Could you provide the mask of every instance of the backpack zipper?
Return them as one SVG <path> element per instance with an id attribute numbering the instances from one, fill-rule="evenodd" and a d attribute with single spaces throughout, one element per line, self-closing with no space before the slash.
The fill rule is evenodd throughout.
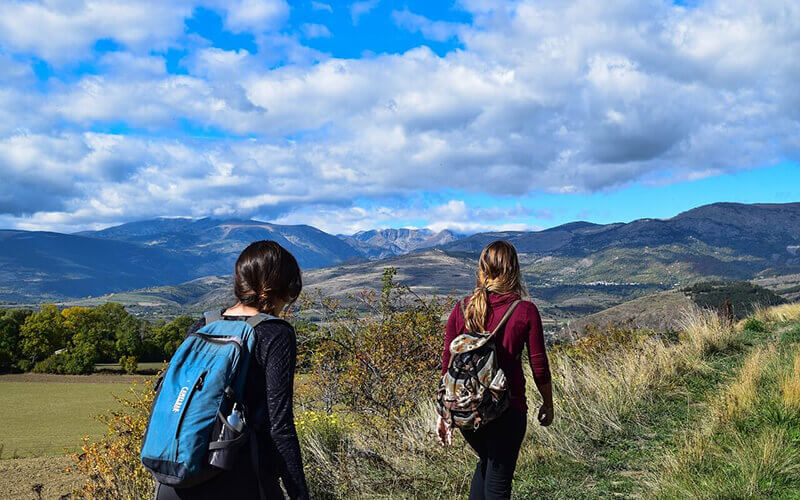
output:
<path id="1" fill-rule="evenodd" d="M 174 437 L 174 458 L 177 462 L 179 447 L 179 434 L 189 405 L 194 394 L 202 389 L 207 371 L 200 373 L 200 375 L 193 385 L 192 388 L 187 395 L 185 400 L 182 405 L 181 412 L 175 432 Z"/>

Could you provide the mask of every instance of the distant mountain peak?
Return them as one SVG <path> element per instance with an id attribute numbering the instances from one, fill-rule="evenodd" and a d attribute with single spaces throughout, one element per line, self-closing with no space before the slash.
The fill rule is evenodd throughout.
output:
<path id="1" fill-rule="evenodd" d="M 442 245 L 458 240 L 461 236 L 447 229 L 436 232 L 428 228 L 386 228 L 360 231 L 348 236 L 339 236 L 345 241 L 357 248 L 369 258 L 381 258 L 408 253 L 417 250 Z"/>

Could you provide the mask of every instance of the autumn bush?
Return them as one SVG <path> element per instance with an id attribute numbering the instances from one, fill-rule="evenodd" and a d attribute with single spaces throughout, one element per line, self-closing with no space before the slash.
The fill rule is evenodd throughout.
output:
<path id="1" fill-rule="evenodd" d="M 357 418 L 368 421 L 376 419 L 381 429 L 392 430 L 399 424 L 404 414 L 414 409 L 421 398 L 431 398 L 434 392 L 442 344 L 443 316 L 447 311 L 447 302 L 436 298 L 424 300 L 414 295 L 408 288 L 398 285 L 394 280 L 396 270 L 388 267 L 383 275 L 381 293 L 365 292 L 358 297 L 355 305 L 344 307 L 339 300 L 323 299 L 314 304 L 322 310 L 311 359 L 309 376 L 322 395 L 322 402 L 327 410 L 339 404 Z"/>
<path id="2" fill-rule="evenodd" d="M 106 425 L 106 432 L 100 439 L 95 441 L 85 437 L 80 453 L 74 454 L 74 469 L 80 473 L 84 479 L 75 495 L 80 498 L 99 499 L 125 499 L 136 500 L 152 497 L 154 484 L 151 476 L 142 466 L 139 460 L 139 454 L 154 394 L 152 379 L 142 384 L 136 383 L 123 395 L 116 397 L 120 407 L 98 416 L 98 419 Z"/>

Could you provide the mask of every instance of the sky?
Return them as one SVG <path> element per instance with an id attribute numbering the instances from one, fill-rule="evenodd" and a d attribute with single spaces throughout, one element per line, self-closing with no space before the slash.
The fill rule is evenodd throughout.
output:
<path id="1" fill-rule="evenodd" d="M 71 232 L 161 216 L 202 217 L 246 217 L 286 224 L 310 224 L 335 234 L 382 227 L 424 227 L 470 232 L 498 229 L 535 230 L 577 220 L 605 223 L 648 217 L 665 218 L 707 202 L 800 202 L 800 4 L 796 0 L 667 2 L 663 1 L 463 0 L 450 1 L 118 0 L 3 0 L 0 11 L 0 227 Z"/>

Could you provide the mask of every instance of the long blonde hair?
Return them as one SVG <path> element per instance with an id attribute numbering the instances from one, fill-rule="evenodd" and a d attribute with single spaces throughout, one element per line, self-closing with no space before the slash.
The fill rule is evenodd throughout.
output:
<path id="1" fill-rule="evenodd" d="M 516 293 L 522 297 L 527 296 L 521 275 L 517 253 L 513 245 L 506 241 L 497 240 L 491 243 L 485 247 L 480 256 L 476 286 L 467 306 L 465 316 L 466 330 L 474 332 L 484 332 L 486 318 L 488 311 L 488 292 L 493 292 L 501 294 Z"/>

